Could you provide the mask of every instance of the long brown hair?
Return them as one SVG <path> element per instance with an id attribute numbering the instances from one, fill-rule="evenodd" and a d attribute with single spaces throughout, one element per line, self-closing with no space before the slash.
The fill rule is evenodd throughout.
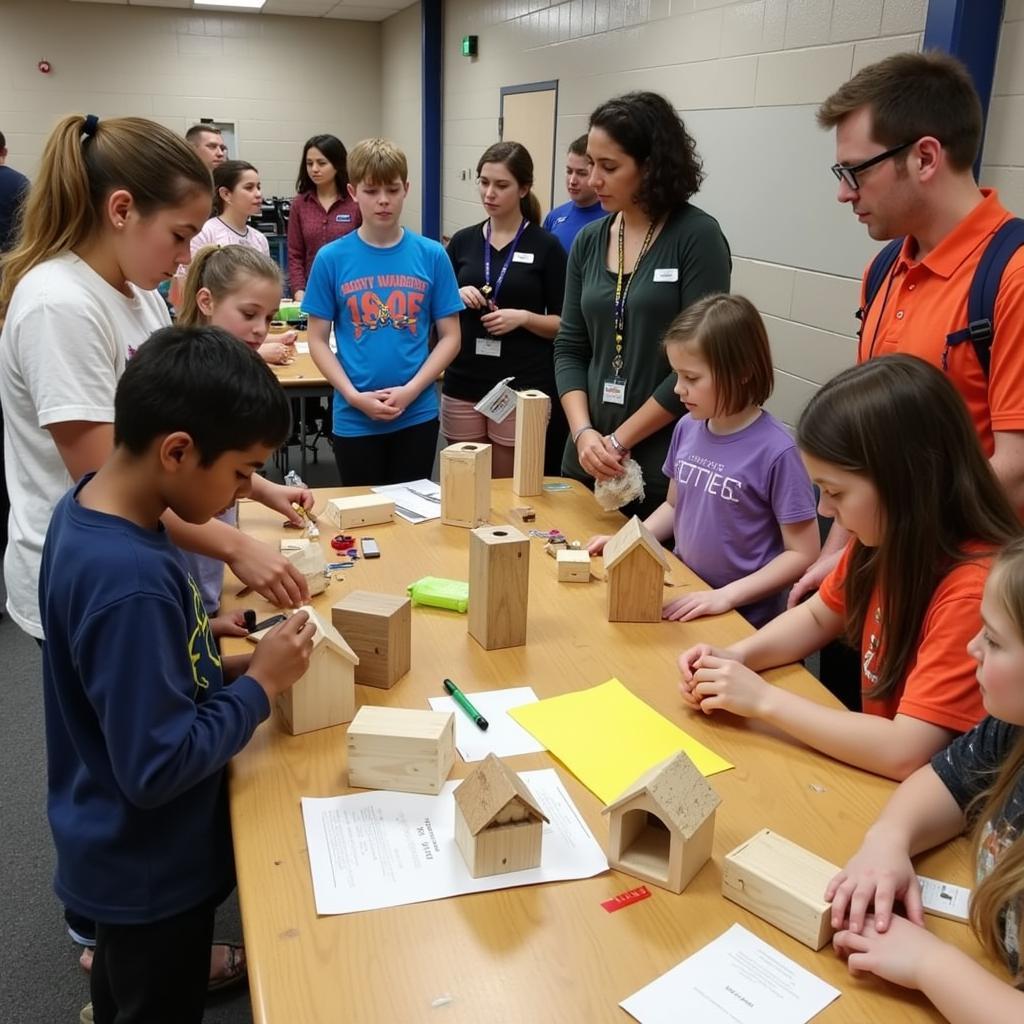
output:
<path id="1" fill-rule="evenodd" d="M 183 203 L 195 192 L 212 190 L 211 174 L 193 148 L 183 138 L 156 122 L 132 116 L 93 122 L 93 134 L 85 134 L 88 117 L 73 114 L 60 120 L 45 145 L 38 176 L 33 181 L 24 206 L 18 243 L 0 262 L 0 322 L 5 317 L 14 290 L 23 277 L 38 264 L 85 244 L 101 226 L 103 204 L 113 190 L 127 189 L 142 216 Z"/>
<path id="2" fill-rule="evenodd" d="M 993 868 L 975 887 L 970 906 L 971 926 L 983 946 L 996 958 L 1006 958 L 1001 912 L 1024 894 L 1024 838 L 1018 837 L 997 859 Z M 1020 734 L 1009 755 L 997 771 L 992 785 L 968 806 L 968 818 L 975 821 L 973 839 L 976 863 L 980 856 L 987 825 L 998 821 L 1024 772 L 1024 729 Z M 988 584 L 995 592 L 1019 639 L 1024 639 L 1024 539 L 1018 538 L 1003 549 L 994 562 Z M 1018 948 L 1024 948 L 1018 931 Z M 1019 930 L 1024 924 L 1022 920 L 1017 922 Z"/>
<path id="3" fill-rule="evenodd" d="M 534 182 L 534 167 L 532 158 L 525 146 L 520 143 L 512 141 L 504 141 L 493 144 L 486 149 L 478 161 L 476 172 L 478 178 L 485 163 L 498 163 L 505 166 L 519 187 L 525 187 L 529 190 L 520 199 L 520 214 L 534 225 L 540 225 L 542 219 L 540 202 L 532 190 Z"/>
<path id="4" fill-rule="evenodd" d="M 237 245 L 220 246 L 211 244 L 198 250 L 191 260 L 183 291 L 183 297 L 176 321 L 179 326 L 201 326 L 208 320 L 198 307 L 197 296 L 200 289 L 206 287 L 217 301 L 234 292 L 246 278 L 252 277 L 275 281 L 280 285 L 282 280 L 279 268 L 269 257 L 249 246 Z"/>
<path id="5" fill-rule="evenodd" d="M 883 530 L 879 546 L 870 549 L 855 540 L 845 581 L 846 627 L 851 644 L 859 645 L 873 589 L 879 587 L 882 661 L 878 681 L 867 694 L 871 699 L 886 698 L 900 687 L 917 649 L 925 612 L 940 581 L 958 564 L 980 556 L 965 549 L 977 542 L 994 550 L 1020 534 L 1021 524 L 984 456 L 963 400 L 942 372 L 914 356 L 894 355 L 874 359 L 840 373 L 814 394 L 800 418 L 796 433 L 798 447 L 813 457 L 869 479 L 878 492 Z"/>

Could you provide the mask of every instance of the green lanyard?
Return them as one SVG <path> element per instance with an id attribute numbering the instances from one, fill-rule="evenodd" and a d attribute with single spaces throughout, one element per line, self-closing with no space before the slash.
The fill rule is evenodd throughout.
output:
<path id="1" fill-rule="evenodd" d="M 651 223 L 646 234 L 629 280 L 624 287 L 624 218 L 620 213 L 620 222 L 618 232 L 618 267 L 614 303 L 614 325 L 615 353 L 611 366 L 616 377 L 620 376 L 624 364 L 622 356 L 625 310 L 628 293 L 642 261 L 651 245 L 656 226 L 655 221 Z"/>

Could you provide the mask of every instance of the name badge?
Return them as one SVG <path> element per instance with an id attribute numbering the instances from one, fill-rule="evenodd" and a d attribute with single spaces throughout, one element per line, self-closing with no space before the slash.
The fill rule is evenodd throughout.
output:
<path id="1" fill-rule="evenodd" d="M 501 340 L 497 338 L 484 337 L 476 339 L 475 348 L 476 355 L 481 356 L 500 357 L 501 353 Z"/>
<path id="2" fill-rule="evenodd" d="M 513 253 L 512 261 L 516 263 L 533 264 L 534 260 L 534 253 L 517 251 Z"/>
<path id="3" fill-rule="evenodd" d="M 621 378 L 613 378 L 605 381 L 603 387 L 603 402 L 609 404 L 624 405 L 625 397 L 626 381 Z"/>
<path id="4" fill-rule="evenodd" d="M 516 410 L 517 394 L 509 385 L 514 377 L 507 377 L 496 384 L 474 407 L 476 411 L 480 412 L 495 423 L 501 423 Z"/>
<path id="5" fill-rule="evenodd" d="M 351 214 L 340 214 L 336 216 L 336 222 L 343 223 L 347 223 L 351 222 Z"/>
<path id="6" fill-rule="evenodd" d="M 653 282 L 678 282 L 678 268 L 656 268 L 653 273 Z"/>

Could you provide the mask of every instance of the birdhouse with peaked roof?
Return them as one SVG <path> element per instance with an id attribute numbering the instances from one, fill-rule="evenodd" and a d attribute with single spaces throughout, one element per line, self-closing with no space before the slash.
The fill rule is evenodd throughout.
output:
<path id="1" fill-rule="evenodd" d="M 296 735 L 352 721 L 355 711 L 354 671 L 359 659 L 337 630 L 310 606 L 304 606 L 299 610 L 307 612 L 317 629 L 307 670 L 292 688 L 278 698 L 278 705 L 287 731 Z"/>
<path id="2" fill-rule="evenodd" d="M 608 621 L 613 622 L 659 622 L 662 616 L 664 579 L 668 566 L 663 547 L 635 515 L 605 544 L 603 556 L 607 582 L 608 604 Z"/>
<path id="3" fill-rule="evenodd" d="M 540 865 L 543 826 L 548 819 L 525 784 L 501 759 L 490 753 L 463 781 L 454 792 L 455 810 L 455 839 L 473 878 L 534 868 Z"/>
<path id="4" fill-rule="evenodd" d="M 715 811 L 721 799 L 685 754 L 679 752 L 653 767 L 641 776 L 601 813 L 609 815 L 609 861 L 611 867 L 679 894 L 710 857 L 713 843 Z"/>

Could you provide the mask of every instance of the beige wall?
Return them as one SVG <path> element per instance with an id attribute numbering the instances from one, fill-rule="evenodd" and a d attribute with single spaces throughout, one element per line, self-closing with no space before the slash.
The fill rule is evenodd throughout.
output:
<path id="1" fill-rule="evenodd" d="M 587 115 L 604 98 L 631 89 L 653 89 L 666 95 L 682 113 L 698 142 L 709 178 L 696 201 L 720 220 L 735 253 L 733 288 L 750 296 L 766 316 L 778 371 L 771 409 L 791 423 L 815 387 L 853 360 L 857 278 L 876 247 L 844 206 L 836 204 L 832 139 L 814 125 L 814 106 L 858 68 L 896 50 L 918 49 L 925 20 L 925 0 L 578 0 L 556 4 L 540 0 L 447 0 L 445 17 L 444 230 L 449 233 L 481 216 L 471 172 L 482 149 L 496 138 L 500 86 L 559 79 L 558 151 L 586 128 Z M 479 34 L 479 58 L 472 62 L 458 55 L 461 36 Z"/>
<path id="2" fill-rule="evenodd" d="M 1006 0 L 992 101 L 990 107 L 981 177 L 982 183 L 999 188 L 1002 202 L 1020 216 L 1024 216 L 1024 112 L 1024 0 Z"/>
<path id="3" fill-rule="evenodd" d="M 312 133 L 336 133 L 346 144 L 379 131 L 381 116 L 378 82 L 381 30 L 378 23 L 248 15 L 38 0 L 29 3 L 0 0 L 0 128 L 8 136 L 9 163 L 33 176 L 47 134 L 58 117 L 70 112 L 146 116 L 182 132 L 199 116 L 237 122 L 240 156 L 259 167 L 266 195 L 292 195 L 303 143 Z M 52 74 L 44 76 L 35 67 L 42 56 L 53 64 Z"/>
<path id="4" fill-rule="evenodd" d="M 421 111 L 422 107 L 421 68 L 420 4 L 416 3 L 382 22 L 380 74 L 381 78 L 381 134 L 395 141 L 405 151 L 409 163 L 410 189 L 403 213 L 403 223 L 415 232 L 421 231 L 422 193 L 422 177 Z"/>

